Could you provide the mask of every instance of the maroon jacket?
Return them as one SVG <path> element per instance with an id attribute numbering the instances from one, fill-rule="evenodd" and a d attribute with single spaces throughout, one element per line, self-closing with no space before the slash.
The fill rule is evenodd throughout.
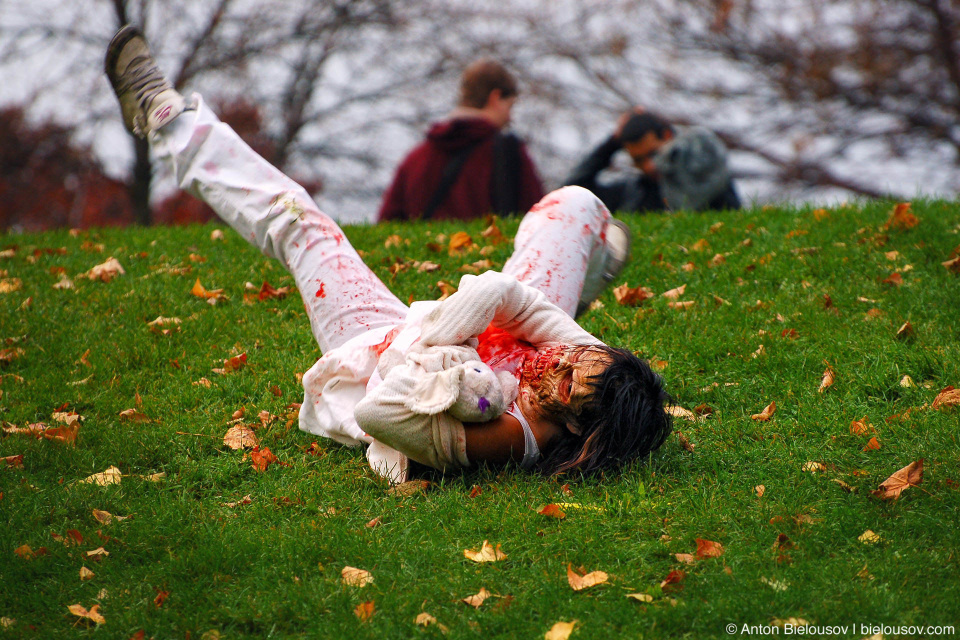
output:
<path id="1" fill-rule="evenodd" d="M 494 141 L 499 128 L 482 117 L 461 117 L 434 124 L 428 132 L 426 140 L 411 151 L 398 168 L 392 183 L 385 194 L 377 220 L 414 220 L 420 217 L 438 187 L 444 168 L 452 155 L 465 146 L 477 142 L 444 200 L 436 208 L 432 219 L 472 219 L 491 213 L 491 183 L 493 175 L 493 155 Z M 520 143 L 519 212 L 524 213 L 544 196 L 543 187 L 524 144 Z"/>

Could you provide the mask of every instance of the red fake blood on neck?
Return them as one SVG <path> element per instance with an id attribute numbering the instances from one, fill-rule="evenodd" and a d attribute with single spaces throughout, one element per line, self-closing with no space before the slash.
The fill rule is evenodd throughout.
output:
<path id="1" fill-rule="evenodd" d="M 487 364 L 495 371 L 509 371 L 519 378 L 524 361 L 536 354 L 536 349 L 528 343 L 518 339 L 503 330 L 489 326 L 478 338 L 479 343 L 477 350 L 481 360 Z"/>

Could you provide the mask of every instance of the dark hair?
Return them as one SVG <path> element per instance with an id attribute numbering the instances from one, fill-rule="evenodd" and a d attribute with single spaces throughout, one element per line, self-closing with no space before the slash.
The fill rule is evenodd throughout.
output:
<path id="1" fill-rule="evenodd" d="M 638 141 L 648 133 L 653 132 L 658 139 L 664 138 L 666 133 L 674 131 L 671 124 L 665 119 L 654 114 L 645 112 L 640 114 L 635 114 L 630 117 L 622 128 L 619 135 L 619 139 L 621 143 L 629 143 Z"/>
<path id="2" fill-rule="evenodd" d="M 559 442 L 552 445 L 538 466 L 543 473 L 556 474 L 571 471 L 588 473 L 617 467 L 632 460 L 645 457 L 661 446 L 671 431 L 671 417 L 663 406 L 671 400 L 664 388 L 662 378 L 652 371 L 648 363 L 626 350 L 605 346 L 587 348 L 604 352 L 611 362 L 604 371 L 590 380 L 593 393 L 575 416 L 557 416 L 579 427 L 580 435 L 565 431 Z"/>
<path id="3" fill-rule="evenodd" d="M 476 61 L 467 66 L 462 75 L 460 85 L 459 105 L 481 109 L 485 107 L 490 94 L 495 90 L 500 89 L 501 97 L 508 98 L 517 95 L 519 91 L 516 79 L 503 65 L 492 59 L 484 58 Z"/>

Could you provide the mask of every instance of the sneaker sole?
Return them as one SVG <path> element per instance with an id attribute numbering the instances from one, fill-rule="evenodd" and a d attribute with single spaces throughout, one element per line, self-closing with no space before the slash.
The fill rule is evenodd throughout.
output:
<path id="1" fill-rule="evenodd" d="M 627 264 L 630 254 L 632 242 L 632 235 L 629 228 L 626 224 L 619 220 L 615 219 L 611 219 L 608 225 L 607 233 L 609 236 L 610 228 L 618 229 L 622 233 L 624 241 L 623 252 L 621 256 L 611 256 L 612 262 L 606 266 L 604 274 L 604 279 L 609 283 L 619 275 Z"/>
<path id="2" fill-rule="evenodd" d="M 105 71 L 112 85 L 116 85 L 118 78 L 118 74 L 116 68 L 117 61 L 121 53 L 129 41 L 138 37 L 143 38 L 142 31 L 131 25 L 125 25 L 115 34 L 108 46 L 105 61 Z"/>

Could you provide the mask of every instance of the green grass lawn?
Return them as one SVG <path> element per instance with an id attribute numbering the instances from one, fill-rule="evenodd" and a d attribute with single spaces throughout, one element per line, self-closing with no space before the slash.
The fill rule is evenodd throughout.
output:
<path id="1" fill-rule="evenodd" d="M 686 284 L 681 310 L 659 295 L 636 307 L 621 306 L 609 290 L 581 322 L 600 338 L 657 362 L 678 405 L 710 414 L 698 421 L 678 418 L 674 434 L 651 459 L 603 477 L 542 478 L 507 468 L 436 479 L 429 491 L 397 496 L 368 469 L 363 454 L 298 431 L 290 406 L 303 398 L 298 376 L 319 358 L 299 296 L 245 302 L 245 283 L 293 286 L 292 277 L 227 230 L 223 242 L 211 239 L 212 227 L 101 230 L 0 237 L 0 418 L 6 431 L 36 423 L 58 428 L 55 411 L 82 415 L 75 445 L 17 433 L 0 438 L 0 638 L 144 637 L 149 638 L 542 638 L 555 623 L 577 621 L 571 638 L 740 637 L 743 625 L 768 625 L 794 616 L 816 626 L 848 625 L 847 638 L 871 636 L 864 626 L 951 625 L 960 629 L 960 411 L 929 407 L 947 385 L 960 386 L 960 277 L 941 264 L 960 248 L 960 204 L 928 200 L 912 204 L 920 223 L 909 231 L 885 227 L 893 203 L 871 203 L 825 210 L 769 208 L 722 214 L 623 217 L 635 233 L 633 260 L 615 284 L 649 287 L 656 295 Z M 486 258 L 498 269 L 510 254 L 509 242 L 454 257 L 430 244 L 463 228 L 483 247 L 481 221 L 463 227 L 445 223 L 346 228 L 347 235 L 399 298 L 436 299 L 438 279 L 456 285 L 462 266 Z M 249 453 L 228 449 L 222 439 L 240 408 L 262 443 L 283 462 L 255 471 Z M 922 457 L 924 479 L 892 502 L 871 495 L 888 476 Z M 608 573 L 608 581 L 578 592 L 568 585 L 567 566 Z M 478 565 L 463 556 L 486 540 L 501 547 L 507 559 Z M 113 256 L 127 272 L 106 283 L 81 275 Z M 683 562 L 676 554 L 697 554 L 697 538 L 722 544 L 722 555 Z M 345 565 L 370 571 L 375 581 L 362 588 L 342 583 Z M 214 306 L 190 293 L 196 279 L 230 298 Z M 79 482 L 112 466 L 120 470 L 121 482 L 105 486 Z M 67 609 L 98 605 L 105 624 L 90 624 Z M 212 371 L 242 352 L 247 366 L 225 375 Z M 159 316 L 182 320 L 166 334 L 147 325 Z M 476 609 L 460 601 L 484 588 L 493 595 Z M 550 503 L 562 505 L 564 520 L 536 513 Z M 875 433 L 852 434 L 850 424 L 865 417 Z M 777 409 L 768 422 L 751 419 L 773 401 Z M 436 261 L 440 270 L 420 273 L 413 261 Z M 414 623 L 426 611 L 447 629 Z M 130 518 L 103 524 L 94 509 Z M 362 621 L 354 610 L 369 601 L 374 615 Z M 503 235 L 513 236 L 517 220 L 500 220 Z M 660 588 L 674 570 L 684 571 L 682 581 Z M 835 383 L 818 392 L 828 367 Z M 880 537 L 874 544 L 859 540 L 868 529 Z M 121 417 L 133 408 L 148 421 Z M 913 336 L 896 337 L 906 321 Z M 74 288 L 54 288 L 66 276 Z M 863 450 L 873 436 L 881 447 Z M 109 556 L 87 556 L 101 546 Z M 650 603 L 626 597 L 646 593 Z M 81 581 L 81 566 L 95 574 Z"/>

